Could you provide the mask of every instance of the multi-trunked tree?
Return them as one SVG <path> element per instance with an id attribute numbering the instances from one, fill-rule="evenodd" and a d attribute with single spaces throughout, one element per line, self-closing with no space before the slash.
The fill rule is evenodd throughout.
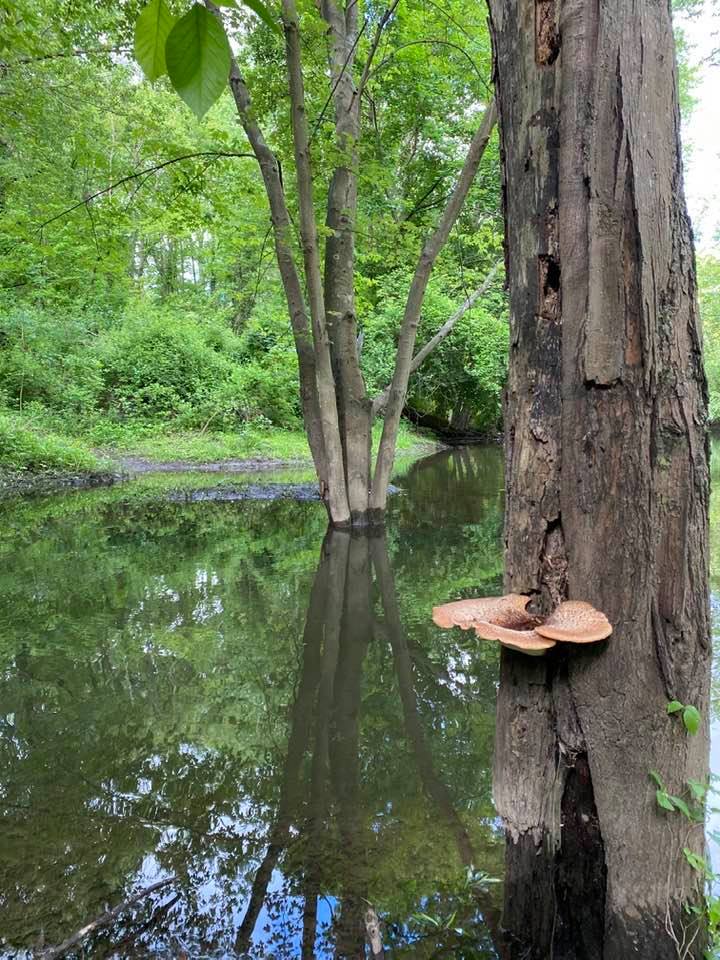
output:
<path id="1" fill-rule="evenodd" d="M 383 521 L 401 417 L 411 375 L 491 285 L 495 269 L 421 349 L 415 350 L 424 296 L 434 266 L 462 210 L 495 124 L 495 107 L 491 96 L 468 148 L 461 171 L 438 220 L 419 253 L 399 325 L 393 373 L 388 385 L 375 396 L 369 395 L 361 368 L 356 309 L 356 226 L 358 207 L 358 176 L 364 100 L 384 33 L 392 26 L 399 0 L 392 0 L 383 14 L 362 13 L 357 1 L 342 6 L 334 0 L 320 0 L 316 8 L 328 35 L 327 106 L 334 110 L 334 166 L 327 185 L 319 186 L 313 163 L 313 137 L 318 121 L 311 127 L 307 116 L 301 23 L 295 0 L 282 0 L 281 23 L 286 45 L 286 77 L 292 132 L 299 246 L 279 162 L 258 123 L 248 88 L 226 36 L 221 6 L 234 6 L 232 2 L 195 4 L 177 21 L 162 0 L 151 0 L 136 22 L 136 55 L 149 80 L 167 73 L 176 91 L 201 117 L 229 82 L 240 122 L 261 170 L 270 210 L 277 263 L 284 291 L 298 359 L 303 418 L 323 498 L 334 526 L 362 526 Z M 254 0 L 246 4 L 262 18 L 268 30 L 281 30 L 266 6 Z M 382 435 L 374 465 L 371 448 L 372 423 L 383 415 Z M 316 200 L 321 190 L 327 191 L 325 224 L 318 223 Z M 364 34 L 372 38 L 364 44 L 362 64 L 357 59 Z"/>

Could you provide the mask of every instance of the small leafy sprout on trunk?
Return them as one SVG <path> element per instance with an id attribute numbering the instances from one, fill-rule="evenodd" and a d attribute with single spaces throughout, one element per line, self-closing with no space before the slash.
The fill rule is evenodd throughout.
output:
<path id="1" fill-rule="evenodd" d="M 446 629 L 456 626 L 466 629 L 474 629 L 479 638 L 496 641 L 509 648 L 529 655 L 540 656 L 558 643 L 593 643 L 607 638 L 612 632 L 612 627 L 605 615 L 587 603 L 579 601 L 562 602 L 547 618 L 531 614 L 526 609 L 530 597 L 517 594 L 510 594 L 497 598 L 475 598 L 446 604 L 433 609 L 433 621 L 440 627 Z"/>
<path id="2" fill-rule="evenodd" d="M 689 734 L 694 736 L 699 730 L 701 719 L 701 715 L 695 706 L 690 705 L 686 705 L 677 700 L 672 700 L 667 705 L 667 713 L 670 715 L 677 713 L 682 712 L 682 718 L 685 728 Z"/>
<path id="3" fill-rule="evenodd" d="M 669 793 L 661 777 L 657 771 L 651 769 L 649 776 L 656 786 L 656 801 L 658 806 L 670 812 L 679 811 L 692 823 L 704 823 L 705 815 L 704 801 L 706 792 L 705 785 L 691 780 L 687 782 L 689 796 L 687 800 Z"/>

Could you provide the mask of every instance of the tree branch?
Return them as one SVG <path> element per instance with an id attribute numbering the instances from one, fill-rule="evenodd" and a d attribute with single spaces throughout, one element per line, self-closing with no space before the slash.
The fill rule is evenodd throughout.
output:
<path id="1" fill-rule="evenodd" d="M 110 192 L 117 187 L 140 177 L 155 173 L 170 165 L 184 160 L 202 157 L 227 157 L 256 159 L 254 154 L 237 152 L 205 151 L 201 152 L 182 155 L 165 161 L 124 177 L 67 208 L 49 219 L 38 225 L 37 229 L 41 230 L 48 225 L 76 210 L 87 205 L 96 199 Z"/>
<path id="2" fill-rule="evenodd" d="M 494 99 L 488 106 L 482 121 L 471 143 L 457 183 L 435 230 L 421 252 L 409 290 L 399 336 L 395 368 L 389 391 L 386 414 L 373 482 L 371 506 L 373 510 L 384 511 L 387 497 L 387 489 L 393 462 L 399 422 L 405 399 L 412 363 L 414 347 L 423 300 L 433 266 L 461 212 L 497 119 L 496 105 Z"/>
<path id="3" fill-rule="evenodd" d="M 480 287 L 466 299 L 463 303 L 440 328 L 432 338 L 415 354 L 410 365 L 410 375 L 416 372 L 425 360 L 444 340 L 451 332 L 459 319 L 472 308 L 477 301 L 485 294 L 491 285 L 502 262 L 498 260 L 493 266 Z M 383 411 L 387 403 L 390 393 L 390 385 L 373 399 L 372 413 L 374 417 Z"/>
<path id="4" fill-rule="evenodd" d="M 157 882 L 149 886 L 121 903 L 112 909 L 105 912 L 81 928 L 75 933 L 57 946 L 47 948 L 40 953 L 41 960 L 58 960 L 79 944 L 83 939 L 96 930 L 108 925 L 127 909 L 157 890 L 162 888 L 177 880 L 176 875 Z"/>
<path id="5" fill-rule="evenodd" d="M 57 59 L 87 56 L 96 56 L 105 55 L 113 53 L 126 53 L 130 52 L 131 48 L 122 46 L 115 47 L 88 49 L 75 49 L 64 51 L 59 51 L 34 57 L 21 57 L 14 61 L 0 61 L 0 66 L 3 70 L 11 68 L 18 65 L 24 65 Z"/>
<path id="6" fill-rule="evenodd" d="M 401 0 L 393 0 L 392 4 L 388 7 L 379 22 L 368 56 L 366 60 L 358 87 L 358 98 L 362 95 L 369 78 L 372 63 L 377 51 L 385 27 L 395 11 L 400 1 Z"/>
<path id="7" fill-rule="evenodd" d="M 481 71 L 464 48 L 459 45 L 449 41 L 437 38 L 428 38 L 408 42 L 400 45 L 387 57 L 381 61 L 375 69 L 370 75 L 373 76 L 377 73 L 385 66 L 390 63 L 400 50 L 416 45 L 443 45 L 455 50 L 463 55 L 469 63 L 485 88 L 487 89 L 487 84 Z"/>

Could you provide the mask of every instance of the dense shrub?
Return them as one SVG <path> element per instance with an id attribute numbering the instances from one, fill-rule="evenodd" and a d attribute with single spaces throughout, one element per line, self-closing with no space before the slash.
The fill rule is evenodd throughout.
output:
<path id="1" fill-rule="evenodd" d="M 52 410 L 64 411 L 74 416 L 95 408 L 102 389 L 100 364 L 92 346 L 96 338 L 94 318 L 83 315 L 67 315 L 30 306 L 0 305 L 0 383 L 4 402 L 17 410 L 36 400 Z"/>
<path id="2" fill-rule="evenodd" d="M 147 318 L 136 318 L 107 334 L 98 346 L 103 386 L 101 399 L 104 407 L 122 417 L 137 417 L 143 419 L 173 418 L 195 406 L 205 408 L 209 399 L 230 379 L 233 369 L 232 359 L 217 348 L 218 344 L 213 342 L 212 327 L 207 328 L 190 319 L 167 316 L 164 312 Z"/>
<path id="3" fill-rule="evenodd" d="M 501 398 L 507 369 L 508 328 L 502 281 L 499 277 L 489 293 L 459 320 L 446 340 L 432 353 L 409 382 L 408 403 L 415 408 L 448 420 L 462 412 L 466 413 L 468 423 L 483 429 L 496 429 L 501 421 Z M 398 328 L 407 294 L 407 278 L 402 274 L 391 274 L 375 285 L 375 307 L 370 306 L 362 320 L 364 339 L 361 357 L 362 366 L 371 391 L 376 393 L 388 383 L 392 375 Z M 451 297 L 446 291 L 446 281 L 439 275 L 429 285 L 423 307 L 416 348 L 421 348 L 458 308 L 467 295 L 462 291 Z"/>

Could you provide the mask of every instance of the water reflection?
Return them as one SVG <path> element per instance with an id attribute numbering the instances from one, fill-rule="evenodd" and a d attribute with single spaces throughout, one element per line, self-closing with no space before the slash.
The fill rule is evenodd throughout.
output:
<path id="1" fill-rule="evenodd" d="M 322 510 L 306 503 L 180 503 L 166 496 L 172 477 L 117 491 L 97 491 L 16 505 L 5 513 L 0 542 L 0 777 L 1 781 L 0 932 L 6 958 L 58 944 L 92 919 L 165 877 L 171 882 L 126 908 L 118 919 L 82 942 L 92 956 L 250 956 L 254 958 L 494 957 L 502 890 L 486 879 L 501 876 L 503 849 L 490 798 L 496 653 L 433 628 L 429 608 L 455 595 L 496 589 L 500 576 L 500 454 L 480 458 L 443 455 L 404 474 L 387 540 L 323 533 Z"/>

